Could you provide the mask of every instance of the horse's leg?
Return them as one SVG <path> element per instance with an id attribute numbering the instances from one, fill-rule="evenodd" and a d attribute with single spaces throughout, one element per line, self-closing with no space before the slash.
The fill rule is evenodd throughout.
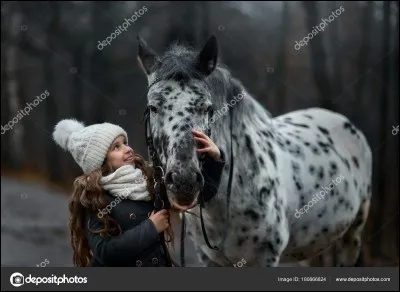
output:
<path id="1" fill-rule="evenodd" d="M 367 200 L 362 203 L 358 212 L 355 219 L 349 229 L 338 242 L 338 258 L 337 256 L 338 261 L 337 266 L 347 266 L 347 267 L 355 265 L 360 254 L 361 246 L 362 246 L 361 237 L 364 227 L 368 217 L 370 202 L 370 200 Z"/>

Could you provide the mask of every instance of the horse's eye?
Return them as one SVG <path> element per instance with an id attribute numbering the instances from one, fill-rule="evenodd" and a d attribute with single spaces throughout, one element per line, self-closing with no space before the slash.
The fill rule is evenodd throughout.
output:
<path id="1" fill-rule="evenodd" d="M 207 107 L 207 114 L 208 112 L 211 116 L 213 113 L 214 109 L 212 105 L 211 105 Z"/>
<path id="2" fill-rule="evenodd" d="M 149 105 L 148 107 L 153 113 L 157 113 L 157 108 L 153 105 Z"/>

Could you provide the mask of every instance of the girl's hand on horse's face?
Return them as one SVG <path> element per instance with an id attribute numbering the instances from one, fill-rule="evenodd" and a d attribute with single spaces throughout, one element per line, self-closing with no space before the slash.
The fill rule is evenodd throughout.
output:
<path id="1" fill-rule="evenodd" d="M 216 160 L 220 159 L 220 151 L 219 149 L 213 141 L 206 135 L 203 132 L 195 130 L 192 130 L 193 133 L 195 137 L 194 138 L 195 141 L 198 142 L 203 145 L 204 148 L 199 149 L 195 150 L 199 153 L 205 153 L 212 158 Z"/>

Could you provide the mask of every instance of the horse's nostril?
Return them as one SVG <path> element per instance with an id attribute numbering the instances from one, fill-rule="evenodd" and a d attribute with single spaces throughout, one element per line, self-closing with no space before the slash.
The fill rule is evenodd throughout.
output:
<path id="1" fill-rule="evenodd" d="M 201 185 L 203 184 L 203 178 L 200 172 L 197 172 L 196 175 L 196 182 Z"/>
<path id="2" fill-rule="evenodd" d="M 168 184 L 172 184 L 173 182 L 173 175 L 172 177 L 173 172 L 168 172 L 165 178 L 165 183 Z"/>

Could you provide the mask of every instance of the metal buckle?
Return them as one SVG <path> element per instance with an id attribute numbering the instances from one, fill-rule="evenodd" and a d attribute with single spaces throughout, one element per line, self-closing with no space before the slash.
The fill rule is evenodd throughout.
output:
<path id="1" fill-rule="evenodd" d="M 161 166 L 156 166 L 154 169 L 154 180 L 155 182 L 159 182 L 163 180 L 164 176 L 164 172 Z"/>

